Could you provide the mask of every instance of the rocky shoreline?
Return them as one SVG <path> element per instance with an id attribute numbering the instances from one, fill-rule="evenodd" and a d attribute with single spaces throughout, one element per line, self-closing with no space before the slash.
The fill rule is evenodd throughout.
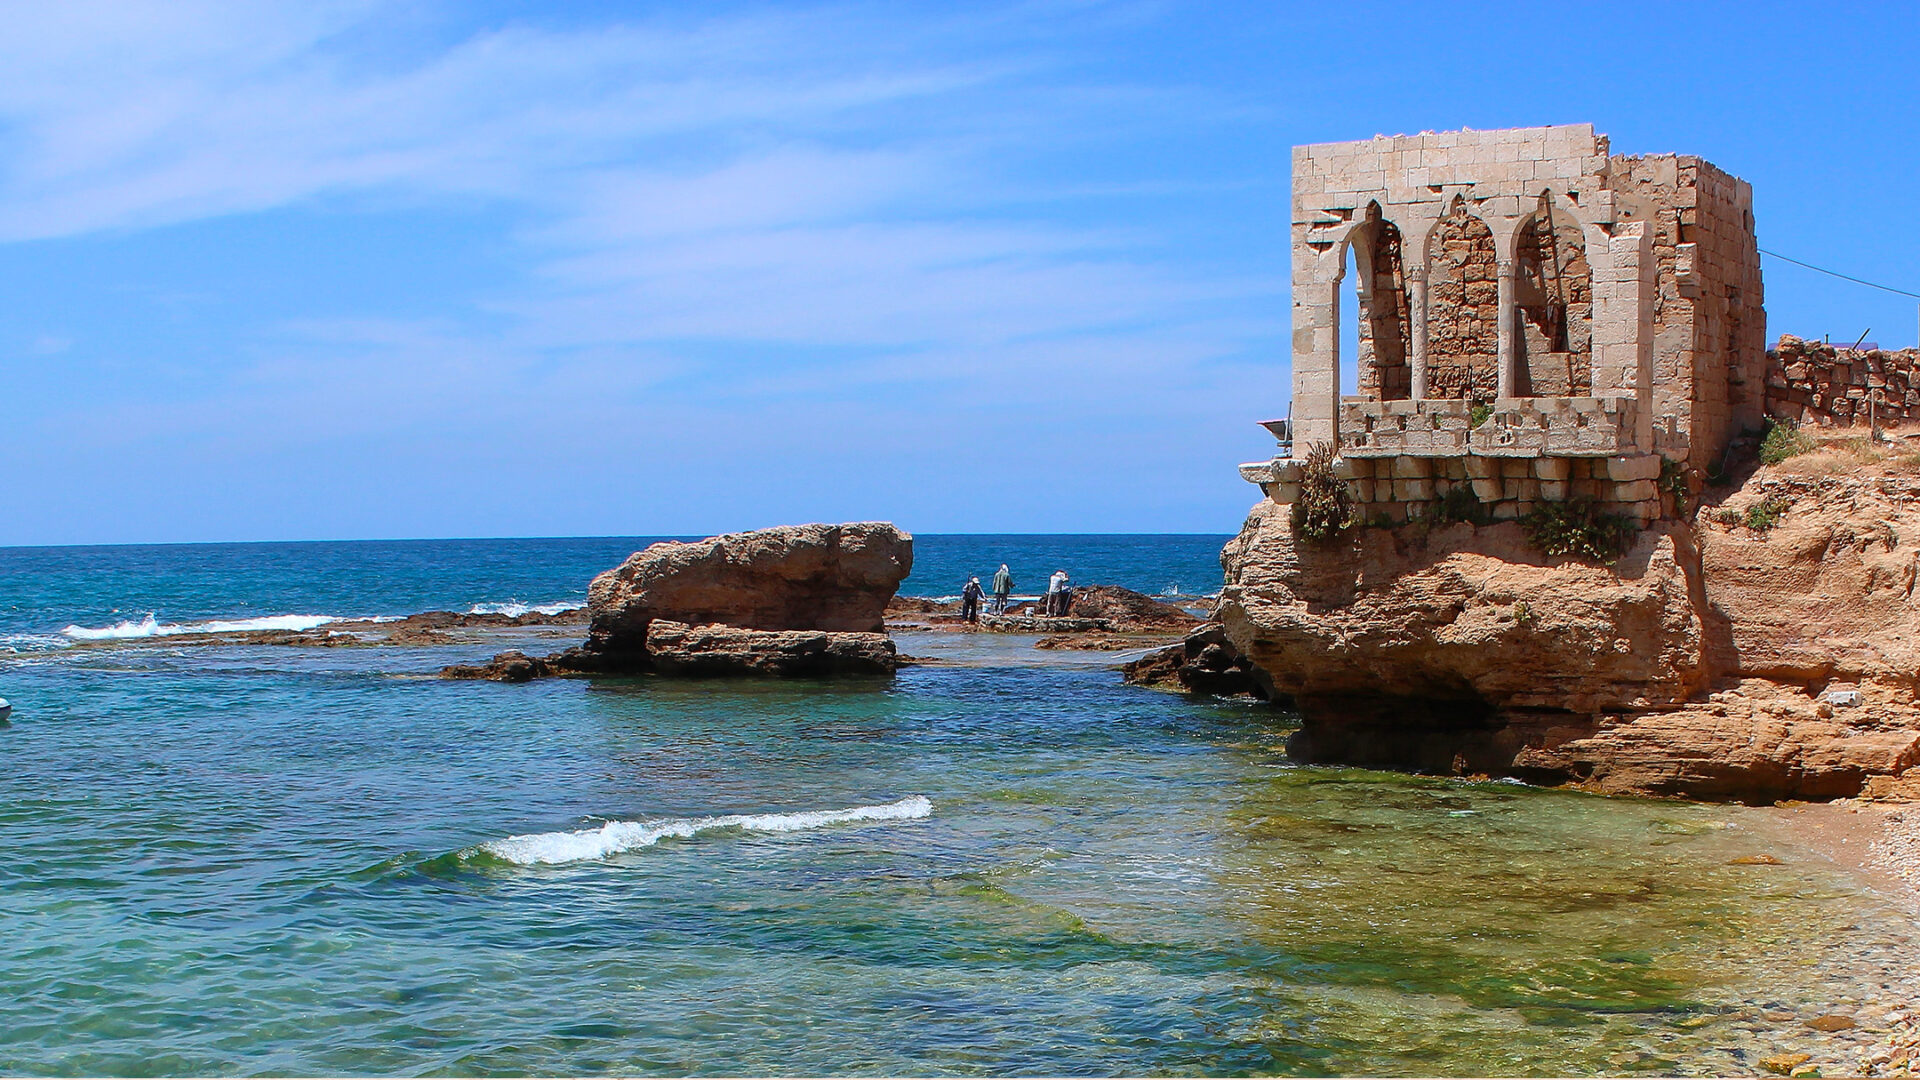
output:
<path id="1" fill-rule="evenodd" d="M 1903 457 L 1865 461 L 1849 442 L 1845 461 L 1824 469 L 1790 461 L 1709 491 L 1687 515 L 1651 524 L 1611 564 L 1542 554 L 1521 523 L 1430 522 L 1352 529 L 1330 544 L 1300 541 L 1286 506 L 1263 500 L 1222 556 L 1229 576 L 1216 614 L 1227 637 L 1275 697 L 1293 703 L 1303 720 L 1288 749 L 1298 760 L 1578 784 L 1598 791 L 1757 801 L 1855 796 L 1871 782 L 1920 769 L 1920 610 L 1910 601 L 1920 563 L 1920 480 Z"/>

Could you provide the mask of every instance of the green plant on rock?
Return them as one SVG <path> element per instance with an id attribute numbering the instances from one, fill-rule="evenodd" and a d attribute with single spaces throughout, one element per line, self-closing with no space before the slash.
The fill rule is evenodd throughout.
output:
<path id="1" fill-rule="evenodd" d="M 1592 499 L 1581 498 L 1560 502 L 1541 502 L 1521 520 L 1532 546 L 1548 556 L 1568 556 L 1599 563 L 1611 563 L 1624 554 L 1638 532 L 1638 524 L 1624 515 L 1599 511 Z"/>
<path id="2" fill-rule="evenodd" d="M 1523 600 L 1514 602 L 1512 609 L 1512 615 L 1515 622 L 1519 625 L 1524 627 L 1531 626 L 1535 621 L 1535 616 L 1527 602 Z"/>
<path id="3" fill-rule="evenodd" d="M 1743 523 L 1744 517 L 1738 510 L 1728 507 L 1724 507 L 1717 510 L 1713 516 L 1714 520 L 1721 525 L 1730 528 L 1736 527 Z"/>
<path id="4" fill-rule="evenodd" d="M 1790 458 L 1809 452 L 1816 447 L 1813 439 L 1799 429 L 1797 424 L 1790 420 L 1769 418 L 1758 452 L 1760 462 L 1764 465 L 1776 465 Z"/>
<path id="5" fill-rule="evenodd" d="M 1689 511 L 1691 494 L 1686 467 L 1678 461 L 1663 458 L 1660 475 L 1657 483 L 1660 490 L 1672 498 L 1675 514 L 1684 517 Z"/>
<path id="6" fill-rule="evenodd" d="M 1329 442 L 1315 442 L 1302 466 L 1299 494 L 1292 508 L 1292 522 L 1296 535 L 1310 543 L 1329 544 L 1353 525 L 1353 511 L 1346 485 L 1336 473 L 1334 448 Z"/>
<path id="7" fill-rule="evenodd" d="M 1762 533 L 1769 531 L 1780 523 L 1790 506 L 1787 501 L 1777 496 L 1769 496 L 1764 499 L 1749 506 L 1745 514 L 1744 523 L 1751 531 Z"/>
<path id="8" fill-rule="evenodd" d="M 1452 523 L 1461 522 L 1479 525 L 1491 524 L 1491 513 L 1472 488 L 1470 481 L 1457 481 L 1429 511 L 1429 516 L 1437 523 Z"/>
<path id="9" fill-rule="evenodd" d="M 1491 405 L 1483 403 L 1474 403 L 1470 409 L 1470 428 L 1476 429 L 1490 420 L 1493 410 Z"/>

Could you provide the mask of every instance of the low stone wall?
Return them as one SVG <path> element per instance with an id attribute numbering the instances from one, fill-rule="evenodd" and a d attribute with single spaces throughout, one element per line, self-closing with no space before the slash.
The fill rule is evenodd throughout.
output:
<path id="1" fill-rule="evenodd" d="M 1549 454 L 1595 456 L 1630 453 L 1635 450 L 1638 403 L 1633 397 L 1538 397 L 1499 399 L 1478 428 L 1472 425 L 1472 403 L 1462 399 L 1368 401 L 1349 397 L 1340 403 L 1339 426 L 1341 452 L 1348 458 L 1386 458 L 1412 454 L 1425 457 L 1474 455 L 1498 457 L 1531 457 Z"/>
<path id="2" fill-rule="evenodd" d="M 1529 514 L 1537 503 L 1592 499 L 1606 512 L 1620 513 L 1644 524 L 1672 511 L 1664 504 L 1659 482 L 1663 459 L 1655 453 L 1606 457 L 1447 457 L 1341 458 L 1335 467 L 1346 484 L 1359 521 L 1369 524 L 1384 520 L 1396 524 L 1427 515 L 1460 487 L 1469 490 L 1493 520 L 1513 520 Z M 1303 462 L 1285 459 L 1241 466 L 1242 477 L 1257 484 L 1276 503 L 1289 504 L 1299 499 Z"/>
<path id="3" fill-rule="evenodd" d="M 1766 415 L 1810 426 L 1867 426 L 1870 417 L 1884 426 L 1920 422 L 1920 349 L 1855 351 L 1823 342 L 1806 341 L 1783 334 L 1776 349 L 1768 353 L 1765 405 Z"/>

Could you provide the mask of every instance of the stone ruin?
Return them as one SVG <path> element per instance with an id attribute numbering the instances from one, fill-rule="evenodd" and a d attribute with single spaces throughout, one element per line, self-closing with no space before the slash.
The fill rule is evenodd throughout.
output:
<path id="1" fill-rule="evenodd" d="M 1465 484 L 1496 520 L 1523 517 L 1538 501 L 1585 498 L 1645 523 L 1671 511 L 1657 484 L 1667 460 L 1705 473 L 1718 463 L 1730 438 L 1763 422 L 1768 376 L 1762 285 L 1749 185 L 1694 156 L 1616 156 L 1591 124 L 1398 136 L 1294 148 L 1292 215 L 1293 389 L 1289 454 L 1240 468 L 1276 502 L 1294 502 L 1305 457 L 1317 443 L 1332 445 L 1362 521 L 1404 521 Z M 1342 295 L 1350 289 L 1357 325 L 1357 384 L 1341 387 Z"/>

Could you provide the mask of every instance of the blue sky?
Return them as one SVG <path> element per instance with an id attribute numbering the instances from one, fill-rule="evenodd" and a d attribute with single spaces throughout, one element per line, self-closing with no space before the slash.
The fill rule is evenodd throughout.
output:
<path id="1" fill-rule="evenodd" d="M 1753 182 L 1763 248 L 1920 292 L 1920 244 L 1909 181 L 1920 169 L 1911 7 L 1783 5 L 1521 6 L 1049 3 L 984 4 L 168 3 L 7 4 L 0 74 L 0 544 L 392 537 L 699 533 L 804 520 L 887 518 L 919 531 L 1233 531 L 1257 494 L 1233 468 L 1272 449 L 1254 421 L 1286 412 L 1287 171 L 1290 145 L 1432 129 L 1593 122 L 1621 153 L 1694 152 Z M 1769 330 L 1914 345 L 1917 303 L 1767 260 Z"/>

